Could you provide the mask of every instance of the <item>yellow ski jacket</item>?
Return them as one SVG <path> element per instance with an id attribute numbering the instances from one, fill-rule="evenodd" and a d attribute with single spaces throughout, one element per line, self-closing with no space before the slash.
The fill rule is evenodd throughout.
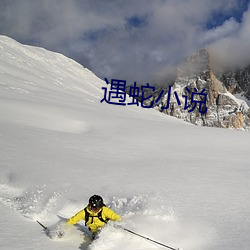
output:
<path id="1" fill-rule="evenodd" d="M 92 233 L 95 233 L 107 223 L 103 222 L 109 220 L 121 222 L 121 217 L 112 210 L 109 208 L 105 206 L 103 206 L 99 211 L 95 212 L 91 211 L 88 207 L 85 208 L 89 214 L 89 216 L 88 221 L 85 221 L 86 224 Z M 67 224 L 69 224 L 73 225 L 80 221 L 81 220 L 85 220 L 85 210 L 83 209 L 73 216 L 67 221 Z M 104 220 L 104 221 L 100 220 L 98 217 L 98 214 L 99 216 L 101 211 L 101 218 Z"/>

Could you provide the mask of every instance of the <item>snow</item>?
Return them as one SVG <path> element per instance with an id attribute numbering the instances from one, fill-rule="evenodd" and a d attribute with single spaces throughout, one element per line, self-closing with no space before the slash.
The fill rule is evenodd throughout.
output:
<path id="1" fill-rule="evenodd" d="M 100 250 L 109 249 L 132 250 L 141 249 L 146 250 L 163 249 L 163 247 L 114 227 L 112 223 L 102 230 L 99 238 L 91 244 L 85 233 L 84 222 L 67 230 L 63 239 L 50 239 L 36 222 L 37 219 L 51 228 L 65 224 L 58 216 L 69 218 L 85 206 L 92 194 L 102 195 L 106 204 L 123 217 L 122 226 L 157 241 L 175 248 L 180 247 L 186 250 L 233 250 L 237 249 L 248 250 L 250 246 L 250 203 L 249 132 L 194 126 L 151 109 L 150 110 L 135 106 L 119 106 L 100 102 L 104 95 L 103 87 L 107 86 L 105 82 L 77 63 L 62 55 L 39 48 L 22 45 L 7 37 L 0 35 L 0 200 L 1 224 L 0 249 L 65 249 Z"/>
<path id="2" fill-rule="evenodd" d="M 241 101 L 241 103 L 246 103 L 249 107 L 250 105 L 250 100 L 249 100 L 243 96 L 242 92 L 241 94 L 236 94 L 234 95 L 237 99 Z"/>

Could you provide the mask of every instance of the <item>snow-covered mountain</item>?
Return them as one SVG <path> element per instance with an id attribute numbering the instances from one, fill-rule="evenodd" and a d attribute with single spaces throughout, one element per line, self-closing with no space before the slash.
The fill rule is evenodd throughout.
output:
<path id="1" fill-rule="evenodd" d="M 161 112 L 181 119 L 194 124 L 204 126 L 243 129 L 248 130 L 250 127 L 250 122 L 249 93 L 250 89 L 249 72 L 249 68 L 238 70 L 234 70 L 223 72 L 218 71 L 208 50 L 203 49 L 188 58 L 177 68 L 177 76 L 175 80 L 171 85 L 171 91 L 168 87 L 158 87 L 151 99 L 145 102 L 149 102 L 153 100 L 156 102 L 160 92 L 162 91 L 165 93 L 155 105 L 155 108 Z M 206 109 L 207 113 L 203 114 Z M 191 97 L 194 92 L 193 99 Z M 199 102 L 195 103 L 196 99 Z M 164 107 L 168 107 L 166 110 Z"/>
<path id="2" fill-rule="evenodd" d="M 250 134 L 241 131 L 217 129 L 194 126 L 173 117 L 167 116 L 153 109 L 146 109 L 136 106 L 119 106 L 100 102 L 104 95 L 103 87 L 107 87 L 106 83 L 91 72 L 65 56 L 39 48 L 22 45 L 8 37 L 0 36 L 0 203 L 1 221 L 0 248 L 7 250 L 12 249 L 55 249 L 110 250 L 163 249 L 160 246 L 122 230 L 109 225 L 102 231 L 99 238 L 92 244 L 84 234 L 84 222 L 68 230 L 62 239 L 49 239 L 36 222 L 37 218 L 52 229 L 59 220 L 58 215 L 67 218 L 79 211 L 87 204 L 89 196 L 96 193 L 102 195 L 106 204 L 122 216 L 123 226 L 138 233 L 175 248 L 181 247 L 185 250 L 210 250 L 214 249 L 227 250 L 248 250 L 250 245 L 249 234 L 250 203 L 249 198 L 250 193 L 249 150 Z"/>
<path id="3" fill-rule="evenodd" d="M 250 66 L 249 66 L 241 68 L 228 70 L 227 70 L 223 72 L 218 72 L 217 75 L 218 79 L 224 83 L 228 91 L 233 94 L 239 96 L 242 100 L 242 98 L 246 100 L 249 106 L 250 104 Z"/>

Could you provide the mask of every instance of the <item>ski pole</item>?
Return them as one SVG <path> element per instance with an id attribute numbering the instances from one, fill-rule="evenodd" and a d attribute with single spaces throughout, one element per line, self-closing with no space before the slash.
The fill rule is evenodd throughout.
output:
<path id="1" fill-rule="evenodd" d="M 48 230 L 48 228 L 42 224 L 42 223 L 37 220 L 37 223 L 43 227 L 45 229 L 43 230 Z"/>
<path id="2" fill-rule="evenodd" d="M 167 248 L 173 250 L 181 250 L 178 248 L 174 248 L 166 245 L 162 243 L 156 241 L 144 236 L 130 230 L 125 228 L 121 228 L 124 230 L 130 233 L 145 239 L 152 242 Z"/>

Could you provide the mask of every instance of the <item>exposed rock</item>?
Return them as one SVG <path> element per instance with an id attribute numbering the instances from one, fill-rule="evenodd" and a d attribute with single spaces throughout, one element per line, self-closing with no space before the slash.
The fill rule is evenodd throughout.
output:
<path id="1" fill-rule="evenodd" d="M 197 125 L 216 127 L 240 129 L 244 129 L 248 130 L 250 127 L 250 109 L 246 101 L 237 98 L 232 94 L 241 94 L 246 100 L 250 100 L 250 66 L 245 69 L 229 71 L 222 73 L 216 71 L 212 64 L 209 53 L 206 49 L 202 49 L 197 53 L 186 59 L 185 61 L 177 70 L 176 78 L 170 86 L 160 87 L 155 86 L 154 91 L 152 88 L 144 89 L 143 96 L 150 97 L 143 100 L 141 90 L 138 99 L 145 106 L 150 107 L 152 106 L 159 111 Z M 129 87 L 125 90 L 129 95 Z"/>
<path id="2" fill-rule="evenodd" d="M 241 129 L 247 129 L 250 127 L 249 116 L 250 111 L 246 102 L 238 99 L 232 95 L 238 89 L 242 90 L 242 86 L 249 86 L 249 71 L 242 71 L 235 73 L 220 74 L 220 81 L 211 68 L 210 63 L 209 54 L 207 50 L 203 49 L 194 55 L 188 58 L 177 70 L 177 77 L 172 85 L 170 99 L 168 96 L 167 87 L 166 93 L 155 108 L 169 115 L 174 116 L 194 124 L 206 126 L 217 127 Z M 168 104 L 169 99 L 169 109 L 164 109 L 161 107 L 166 107 Z M 248 95 L 248 91 L 244 91 L 246 98 Z M 176 96 L 178 96 L 180 102 L 179 106 Z M 228 79 L 225 84 L 222 80 Z M 206 98 L 202 93 L 206 93 Z M 207 113 L 203 113 L 207 108 Z M 206 106 L 204 103 L 204 98 L 205 100 Z"/>
<path id="3" fill-rule="evenodd" d="M 236 94 L 240 94 L 247 99 L 250 100 L 250 66 L 247 67 L 243 69 L 237 69 L 227 70 L 226 72 L 217 74 L 218 79 L 219 79 L 223 82 L 230 93 Z"/>

